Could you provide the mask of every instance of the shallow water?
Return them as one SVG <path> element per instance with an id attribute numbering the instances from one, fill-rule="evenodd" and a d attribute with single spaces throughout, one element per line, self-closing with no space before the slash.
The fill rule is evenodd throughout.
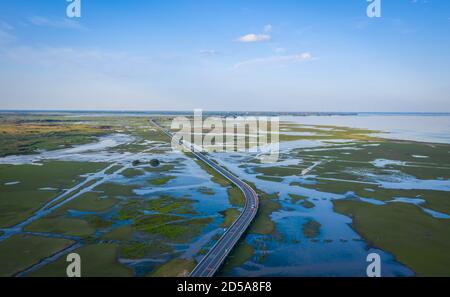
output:
<path id="1" fill-rule="evenodd" d="M 416 141 L 442 143 L 450 143 L 450 115 L 442 115 L 438 116 L 428 115 L 387 114 L 383 115 L 379 114 L 361 114 L 354 116 L 311 116 L 301 117 L 295 116 L 283 117 L 280 119 L 308 125 L 325 125 L 342 126 L 356 128 L 361 128 L 385 132 L 390 134 L 378 134 L 378 136 L 393 139 L 409 140 Z"/>
<path id="2" fill-rule="evenodd" d="M 273 213 L 271 218 L 276 223 L 277 236 L 263 236 L 253 235 L 247 237 L 246 241 L 256 249 L 255 255 L 244 265 L 229 272 L 225 275 L 238 276 L 250 275 L 255 276 L 365 276 L 367 264 L 365 257 L 372 252 L 377 252 L 382 258 L 383 276 L 409 276 L 414 274 L 411 270 L 396 261 L 392 254 L 373 249 L 350 227 L 351 219 L 333 212 L 332 199 L 359 199 L 352 192 L 342 195 L 326 193 L 298 186 L 290 186 L 290 182 L 313 183 L 317 176 L 312 175 L 285 177 L 281 183 L 256 179 L 257 174 L 247 166 L 243 169 L 240 165 L 252 159 L 251 156 L 219 153 L 214 156 L 228 168 L 243 179 L 255 183 L 257 187 L 269 194 L 279 193 L 282 206 L 280 210 Z M 437 117 L 415 116 L 396 116 L 364 115 L 366 116 L 300 117 L 285 117 L 281 119 L 309 125 L 335 125 L 356 128 L 363 128 L 391 132 L 381 135 L 385 138 L 450 143 L 450 116 Z M 353 181 L 383 188 L 407 190 L 412 189 L 450 191 L 450 180 L 422 180 L 403 174 L 399 171 L 387 171 L 382 175 L 375 171 L 362 171 L 358 174 L 366 181 Z M 303 152 L 314 151 L 323 151 L 325 156 L 328 150 L 357 150 L 361 148 L 351 146 L 351 141 L 344 141 L 342 148 L 330 147 L 318 141 L 294 141 L 281 143 L 281 152 L 286 154 L 300 147 Z M 302 225 L 312 219 L 321 223 L 320 237 L 311 240 L 303 234 Z M 313 209 L 307 209 L 290 201 L 288 194 L 294 194 L 306 197 L 316 205 Z M 401 166 L 406 164 L 397 160 L 379 159 L 372 162 L 373 167 L 382 169 L 389 165 Z M 277 167 L 299 164 L 302 160 L 289 158 L 272 165 Z M 387 203 L 409 203 L 420 206 L 423 200 L 399 198 Z M 424 212 L 435 218 L 448 219 L 448 215 L 420 207 Z M 386 202 L 361 197 L 361 201 L 383 206 Z M 251 164 L 251 167 L 270 167 L 270 164 Z M 415 159 L 427 159 L 427 156 L 414 155 Z M 366 146 L 374 146 L 379 144 L 368 144 Z M 261 241 L 265 243 L 261 249 Z"/>
<path id="3" fill-rule="evenodd" d="M 400 197 L 386 202 L 374 199 L 368 198 L 363 198 L 355 196 L 352 197 L 360 201 L 361 201 L 375 205 L 382 206 L 380 205 L 385 205 L 388 203 L 403 203 L 415 205 L 417 206 L 423 211 L 434 218 L 441 219 L 450 219 L 450 215 L 425 208 L 421 206 L 425 201 L 426 200 L 415 198 L 406 198 Z"/>
<path id="4" fill-rule="evenodd" d="M 72 148 L 49 151 L 44 151 L 40 153 L 29 155 L 9 156 L 0 158 L 0 164 L 8 164 L 17 165 L 37 163 L 44 160 L 58 160 L 88 162 L 90 161 L 95 162 L 109 162 L 114 161 L 115 157 L 118 159 L 120 158 L 117 153 L 109 153 L 105 150 L 132 142 L 135 139 L 131 136 L 123 134 L 112 134 L 105 136 L 99 137 L 97 142 L 81 145 L 79 145 Z M 119 155 L 123 158 L 123 154 Z"/>
<path id="5" fill-rule="evenodd" d="M 282 208 L 278 211 L 273 213 L 271 219 L 275 222 L 280 238 L 274 238 L 270 236 L 249 236 L 246 241 L 258 250 L 255 256 L 243 266 L 226 273 L 231 276 L 365 276 L 367 264 L 366 257 L 371 252 L 379 253 L 383 262 L 383 276 L 407 276 L 414 275 L 412 271 L 395 261 L 392 255 L 380 250 L 370 249 L 361 237 L 350 227 L 351 219 L 333 212 L 332 199 L 344 199 L 348 196 L 321 192 L 316 190 L 288 185 L 293 181 L 309 182 L 304 178 L 298 177 L 285 178 L 282 183 L 258 180 L 256 175 L 239 166 L 245 161 L 245 157 L 236 155 L 231 156 L 224 153 L 218 153 L 213 156 L 242 179 L 255 183 L 258 188 L 270 194 L 279 192 Z M 302 225 L 312 219 L 322 224 L 319 237 L 313 240 L 305 237 L 302 230 Z M 308 197 L 316 206 L 311 209 L 307 209 L 290 201 L 288 194 L 294 194 Z M 264 240 L 264 261 L 258 261 L 259 240 Z"/>
<path id="6" fill-rule="evenodd" d="M 376 252 L 382 257 L 383 276 L 410 276 L 414 273 L 403 265 L 397 262 L 391 254 L 370 247 L 351 227 L 351 219 L 334 212 L 332 201 L 338 199 L 358 199 L 352 192 L 341 195 L 322 192 L 312 189 L 288 185 L 292 182 L 303 184 L 314 184 L 317 177 L 310 172 L 321 163 L 316 162 L 297 176 L 285 177 L 282 182 L 265 181 L 258 179 L 251 167 L 280 167 L 301 165 L 305 160 L 288 157 L 274 164 L 260 164 L 248 163 L 258 156 L 241 153 L 216 153 L 211 155 L 242 179 L 256 184 L 258 188 L 270 194 L 279 193 L 281 208 L 272 214 L 271 218 L 276 225 L 277 232 L 274 236 L 252 235 L 247 236 L 246 241 L 257 250 L 251 260 L 227 273 L 232 276 L 365 276 L 367 264 L 366 258 L 369 253 Z M 174 245 L 176 252 L 186 259 L 193 257 L 217 234 L 221 234 L 223 230 L 220 226 L 224 219 L 219 213 L 231 207 L 226 189 L 212 182 L 209 175 L 198 166 L 193 160 L 181 154 L 170 152 L 163 154 L 114 152 L 113 147 L 133 142 L 134 138 L 123 134 L 116 134 L 101 138 L 98 142 L 73 148 L 48 152 L 27 156 L 13 156 L 0 158 L 0 164 L 21 164 L 38 163 L 44 160 L 60 160 L 96 162 L 106 162 L 126 166 L 113 175 L 98 174 L 89 178 L 103 178 L 102 182 L 111 182 L 126 185 L 136 185 L 134 193 L 144 199 L 166 194 L 175 198 L 189 198 L 195 201 L 194 209 L 198 214 L 194 217 L 211 217 L 213 221 L 202 233 L 184 245 Z M 450 143 L 450 117 L 441 117 L 437 119 L 421 116 L 367 116 L 353 117 L 289 117 L 290 120 L 307 124 L 338 125 L 382 130 L 391 132 L 383 137 Z M 450 191 L 450 180 L 421 180 L 396 174 L 384 176 L 361 171 L 369 183 L 388 189 L 425 189 Z M 133 160 L 148 161 L 156 157 L 163 162 L 178 162 L 175 169 L 166 174 L 176 177 L 163 186 L 151 186 L 144 182 L 158 174 L 149 173 L 133 178 L 126 178 L 118 174 L 128 168 Z M 319 141 L 300 140 L 280 143 L 281 154 L 287 154 L 301 147 L 305 151 L 323 151 L 325 156 L 329 146 Z M 148 259 L 137 261 L 123 259 L 119 261 L 136 269 L 138 275 L 143 275 L 170 258 L 166 254 L 157 259 Z M 316 239 L 306 238 L 301 227 L 310 220 L 315 220 L 321 224 L 320 234 Z M 47 214 L 47 211 L 38 211 L 33 217 L 3 234 L 3 239 L 16 233 L 25 226 Z M 315 204 L 314 208 L 308 209 L 291 201 L 289 193 L 308 197 L 308 201 Z M 408 203 L 420 206 L 424 200 L 398 197 L 388 203 Z M 380 168 L 390 165 L 405 165 L 397 160 L 374 160 L 373 165 Z M 449 215 L 426 209 L 421 207 L 428 215 L 441 219 L 450 219 Z M 360 149 L 351 146 L 351 141 L 342 141 L 342 147 L 331 149 L 352 150 Z M 201 194 L 199 187 L 206 187 L 215 191 L 214 195 Z M 361 198 L 363 202 L 381 205 L 386 203 L 373 199 Z M 70 216 L 77 217 L 93 214 L 71 211 Z M 116 214 L 117 208 L 103 216 L 110 218 Z M 157 143 L 145 141 L 144 145 L 158 147 Z M 79 193 L 83 194 L 99 184 L 97 183 Z M 436 127 L 423 127 L 427 123 L 435 123 Z M 420 122 L 421 129 L 410 122 Z M 426 159 L 425 156 L 413 156 L 418 159 Z M 120 227 L 115 222 L 111 228 Z M 241 164 L 250 164 L 242 169 Z M 76 190 L 75 186 L 67 191 Z"/>

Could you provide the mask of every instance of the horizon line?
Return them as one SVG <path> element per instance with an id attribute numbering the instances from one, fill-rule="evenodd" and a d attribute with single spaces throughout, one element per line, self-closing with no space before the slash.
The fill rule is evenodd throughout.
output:
<path id="1" fill-rule="evenodd" d="M 237 110 L 206 110 L 198 109 L 186 110 L 182 109 L 176 110 L 163 110 L 165 109 L 157 110 L 147 110 L 119 109 L 115 110 L 101 109 L 0 109 L 0 113 L 9 112 L 65 112 L 70 113 L 83 112 L 92 113 L 92 112 L 109 113 L 168 113 L 172 112 L 177 113 L 190 113 L 196 110 L 200 110 L 205 113 L 271 113 L 294 114 L 435 114 L 450 115 L 450 111 L 441 112 L 433 111 L 425 111 L 421 112 L 415 111 L 277 111 Z"/>

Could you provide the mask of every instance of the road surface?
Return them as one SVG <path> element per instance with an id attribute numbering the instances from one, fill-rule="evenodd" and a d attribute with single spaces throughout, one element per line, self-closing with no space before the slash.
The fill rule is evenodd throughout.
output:
<path id="1" fill-rule="evenodd" d="M 230 172 L 211 160 L 203 154 L 196 151 L 194 147 L 183 143 L 192 153 L 197 158 L 212 168 L 227 179 L 241 190 L 245 197 L 245 203 L 243 211 L 233 224 L 228 229 L 198 264 L 195 269 L 191 272 L 190 277 L 212 277 L 224 262 L 226 258 L 230 253 L 256 216 L 259 206 L 259 198 L 256 192 L 248 185 Z M 151 123 L 172 139 L 173 135 L 155 122 L 151 120 Z"/>

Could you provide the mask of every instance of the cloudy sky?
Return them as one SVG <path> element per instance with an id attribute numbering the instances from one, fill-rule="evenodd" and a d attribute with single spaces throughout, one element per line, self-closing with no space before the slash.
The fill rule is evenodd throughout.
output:
<path id="1" fill-rule="evenodd" d="M 66 18 L 66 0 L 1 0 L 0 5 L 0 109 L 155 110 L 189 110 L 197 108 L 208 110 L 295 111 L 450 111 L 450 0 L 382 0 L 382 17 L 376 20 L 366 17 L 366 0 L 139 0 L 82 0 L 81 19 Z"/>

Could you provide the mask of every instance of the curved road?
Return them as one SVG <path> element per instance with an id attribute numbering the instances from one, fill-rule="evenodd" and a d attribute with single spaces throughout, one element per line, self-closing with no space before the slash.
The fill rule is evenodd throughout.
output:
<path id="1" fill-rule="evenodd" d="M 203 258 L 193 271 L 191 272 L 190 277 L 211 277 L 215 274 L 251 223 L 255 217 L 257 213 L 259 205 L 259 199 L 257 194 L 251 187 L 235 176 L 230 172 L 214 162 L 201 153 L 195 151 L 194 147 L 190 146 L 189 149 L 196 158 L 205 163 L 238 187 L 244 194 L 245 198 L 245 204 L 244 209 L 241 214 L 231 226 L 227 230 L 217 242 Z M 172 139 L 173 135 L 155 122 L 151 120 L 151 123 Z"/>

